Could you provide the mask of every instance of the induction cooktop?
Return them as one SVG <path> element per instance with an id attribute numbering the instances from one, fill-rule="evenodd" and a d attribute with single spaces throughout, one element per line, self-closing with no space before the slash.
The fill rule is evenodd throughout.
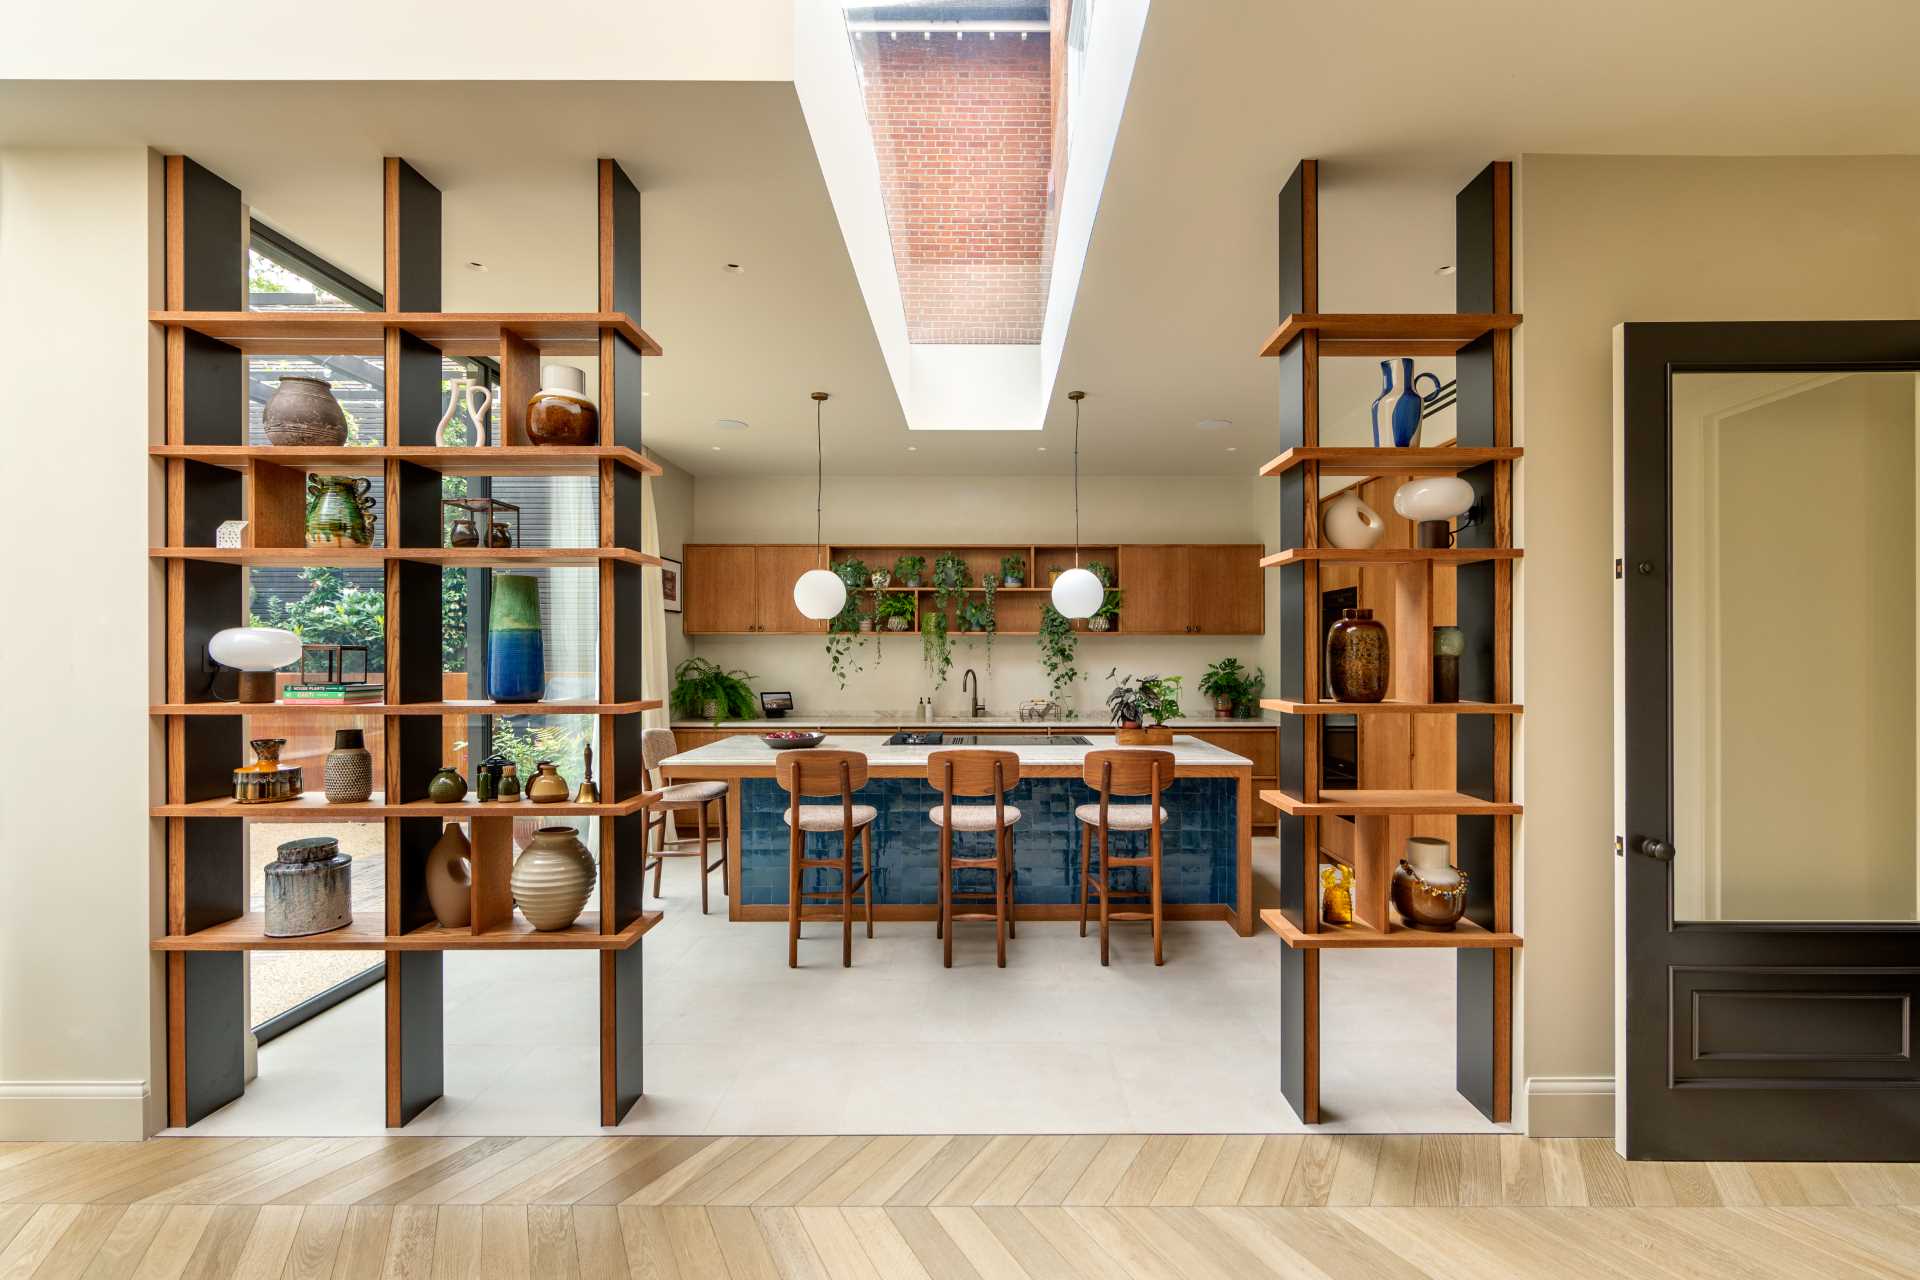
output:
<path id="1" fill-rule="evenodd" d="M 1009 747 L 1027 745 L 1050 745 L 1091 746 L 1091 740 L 1083 735 L 1045 734 L 989 734 L 947 733 L 940 731 L 899 731 L 887 739 L 887 745 Z"/>

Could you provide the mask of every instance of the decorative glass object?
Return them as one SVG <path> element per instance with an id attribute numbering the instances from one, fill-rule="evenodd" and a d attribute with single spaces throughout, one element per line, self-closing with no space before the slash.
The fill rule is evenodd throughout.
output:
<path id="1" fill-rule="evenodd" d="M 1320 871 L 1323 892 L 1321 906 L 1323 922 L 1334 925 L 1351 925 L 1354 921 L 1353 889 L 1355 879 L 1353 869 L 1344 863 L 1331 862 L 1322 864 Z"/>
<path id="2" fill-rule="evenodd" d="M 489 698 L 497 702 L 538 702 L 545 687 L 544 659 L 538 578 L 525 574 L 495 573 L 493 577 L 487 636 L 488 653 L 487 690 Z"/>
<path id="3" fill-rule="evenodd" d="M 494 549 L 520 546 L 520 506 L 494 498 L 442 498 L 443 540 L 448 548 L 472 548 L 485 545 Z"/>
<path id="4" fill-rule="evenodd" d="M 366 684 L 369 678 L 370 666 L 369 647 L 365 645 L 330 643 L 316 643 L 300 645 L 298 685 Z"/>
<path id="5" fill-rule="evenodd" d="M 1330 626 L 1326 646 L 1326 663 L 1329 686 L 1336 702 L 1375 703 L 1384 700 L 1389 676 L 1389 645 L 1386 627 L 1374 619 L 1370 609 L 1344 609 L 1341 618 Z"/>

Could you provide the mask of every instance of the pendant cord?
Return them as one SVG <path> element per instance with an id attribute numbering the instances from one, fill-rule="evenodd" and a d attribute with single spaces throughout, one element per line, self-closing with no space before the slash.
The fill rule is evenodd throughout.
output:
<path id="1" fill-rule="evenodd" d="M 1080 522 L 1079 499 L 1080 411 L 1080 400 L 1077 396 L 1074 400 L 1075 418 L 1075 429 L 1073 459 L 1074 516 L 1075 522 L 1075 568 L 1080 567 Z"/>
<path id="2" fill-rule="evenodd" d="M 816 457 L 817 461 L 816 490 L 816 553 L 823 549 L 823 492 L 824 480 L 823 461 L 822 408 L 823 400 L 816 397 Z"/>

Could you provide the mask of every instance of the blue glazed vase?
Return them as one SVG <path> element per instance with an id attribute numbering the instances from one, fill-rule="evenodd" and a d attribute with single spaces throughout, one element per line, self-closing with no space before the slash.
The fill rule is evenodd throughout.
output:
<path id="1" fill-rule="evenodd" d="M 492 576 L 487 642 L 487 695 L 497 702 L 528 702 L 539 701 L 544 691 L 544 659 L 537 578 L 532 575 L 497 573 Z"/>
<path id="2" fill-rule="evenodd" d="M 1387 434 L 1393 447 L 1417 447 L 1424 409 L 1441 392 L 1441 380 L 1431 372 L 1414 373 L 1412 358 L 1382 360 L 1383 390 L 1372 404 L 1371 410 L 1374 447 L 1383 447 L 1390 442 L 1382 437 Z M 1433 389 L 1424 396 L 1418 391 L 1421 379 L 1431 380 Z"/>

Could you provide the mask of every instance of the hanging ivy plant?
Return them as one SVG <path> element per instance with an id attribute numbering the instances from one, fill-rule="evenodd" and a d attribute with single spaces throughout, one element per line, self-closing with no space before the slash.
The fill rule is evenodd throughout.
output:
<path id="1" fill-rule="evenodd" d="M 997 632 L 997 615 L 995 603 L 999 582 L 994 574 L 983 575 L 982 583 L 983 599 L 975 600 L 970 598 L 961 605 L 957 618 L 958 626 L 961 631 L 984 636 L 987 668 L 991 671 L 994 638 Z"/>
<path id="2" fill-rule="evenodd" d="M 952 663 L 947 616 L 943 609 L 936 607 L 926 611 L 921 618 L 921 634 L 923 646 L 923 658 L 929 676 L 936 691 L 944 685 Z"/>
<path id="3" fill-rule="evenodd" d="M 865 563 L 857 558 L 850 558 L 832 567 L 847 589 L 847 601 L 842 610 L 828 622 L 826 645 L 832 671 L 840 687 L 844 689 L 849 679 L 863 669 L 860 652 L 865 650 L 869 634 L 861 631 L 864 598 L 860 592 L 869 580 L 869 571 Z"/>
<path id="4" fill-rule="evenodd" d="M 950 551 L 941 553 L 935 560 L 932 571 L 932 584 L 936 590 L 936 602 L 943 611 L 962 597 L 971 582 L 971 575 L 965 560 L 957 553 Z"/>
<path id="5" fill-rule="evenodd" d="M 1074 664 L 1077 652 L 1077 637 L 1070 622 L 1051 605 L 1043 606 L 1039 637 L 1041 661 L 1049 680 L 1050 694 L 1054 701 L 1064 707 L 1074 684 L 1081 676 Z"/>

